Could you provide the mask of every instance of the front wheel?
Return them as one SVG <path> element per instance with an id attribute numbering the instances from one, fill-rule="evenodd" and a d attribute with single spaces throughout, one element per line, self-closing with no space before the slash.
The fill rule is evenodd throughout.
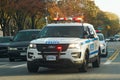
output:
<path id="1" fill-rule="evenodd" d="M 101 50 L 99 48 L 99 52 L 97 57 L 95 61 L 93 63 L 92 61 L 92 66 L 95 67 L 100 67 L 100 60 Z"/>
<path id="2" fill-rule="evenodd" d="M 87 51 L 86 53 L 84 63 L 82 65 L 79 69 L 80 72 L 87 72 L 88 70 L 88 63 L 89 57 Z"/>
<path id="3" fill-rule="evenodd" d="M 10 62 L 14 62 L 16 60 L 14 58 L 10 57 L 9 56 L 9 60 Z"/>
<path id="4" fill-rule="evenodd" d="M 29 72 L 37 72 L 39 68 L 39 66 L 32 62 L 27 61 L 27 68 Z"/>
<path id="5" fill-rule="evenodd" d="M 103 56 L 106 57 L 108 56 L 108 52 L 106 48 L 106 54 Z"/>

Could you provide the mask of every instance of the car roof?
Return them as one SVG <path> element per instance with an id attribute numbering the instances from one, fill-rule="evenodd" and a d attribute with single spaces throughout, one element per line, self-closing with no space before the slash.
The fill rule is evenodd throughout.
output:
<path id="1" fill-rule="evenodd" d="M 0 36 L 0 38 L 12 38 L 14 36 Z"/>
<path id="2" fill-rule="evenodd" d="M 120 36 L 119 34 L 115 34 L 117 35 L 113 35 L 116 36 Z"/>
<path id="3" fill-rule="evenodd" d="M 41 31 L 41 29 L 27 29 L 23 30 L 18 31 L 20 32 L 31 31 Z"/>
<path id="4" fill-rule="evenodd" d="M 50 23 L 52 24 L 47 24 L 47 26 L 94 26 L 88 23 Z"/>

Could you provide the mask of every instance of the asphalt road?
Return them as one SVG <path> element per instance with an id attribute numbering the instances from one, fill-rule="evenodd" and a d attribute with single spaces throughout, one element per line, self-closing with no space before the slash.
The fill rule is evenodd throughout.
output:
<path id="1" fill-rule="evenodd" d="M 0 58 L 0 80 L 120 80 L 120 58 L 119 58 L 120 56 L 119 51 L 120 53 L 119 47 L 120 49 L 120 42 L 109 42 L 108 45 L 108 53 L 109 53 L 108 57 L 104 58 L 102 56 L 101 60 L 101 64 L 100 68 L 92 68 L 90 63 L 88 71 L 87 73 L 82 73 L 77 71 L 79 70 L 75 69 L 69 69 L 57 70 L 49 69 L 41 67 L 40 68 L 38 73 L 30 73 L 27 71 L 26 62 L 27 61 L 19 61 L 19 60 L 16 62 L 9 62 L 8 58 Z"/>

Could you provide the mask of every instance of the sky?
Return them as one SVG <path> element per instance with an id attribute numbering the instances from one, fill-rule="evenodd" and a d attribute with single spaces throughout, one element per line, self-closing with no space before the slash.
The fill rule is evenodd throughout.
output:
<path id="1" fill-rule="evenodd" d="M 94 0 L 96 5 L 97 6 L 103 11 L 111 12 L 114 13 L 120 17 L 120 0 Z"/>

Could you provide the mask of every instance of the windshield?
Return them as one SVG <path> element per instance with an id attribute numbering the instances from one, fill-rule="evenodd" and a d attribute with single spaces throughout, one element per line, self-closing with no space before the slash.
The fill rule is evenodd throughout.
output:
<path id="1" fill-rule="evenodd" d="M 79 26 L 56 26 L 54 27 L 51 26 L 47 27 L 43 28 L 43 29 L 40 34 L 39 37 L 43 38 L 44 37 L 79 37 L 79 38 L 83 36 L 83 27 Z"/>
<path id="2" fill-rule="evenodd" d="M 115 35 L 115 38 L 120 38 L 120 35 Z"/>
<path id="3" fill-rule="evenodd" d="M 13 41 L 16 41 L 14 42 L 19 41 L 31 41 L 34 37 L 35 39 L 35 36 L 41 31 L 24 31 L 22 32 L 18 32 L 16 36 L 15 36 Z"/>
<path id="4" fill-rule="evenodd" d="M 10 38 L 8 37 L 0 37 L 0 43 L 3 43 L 10 42 Z"/>

